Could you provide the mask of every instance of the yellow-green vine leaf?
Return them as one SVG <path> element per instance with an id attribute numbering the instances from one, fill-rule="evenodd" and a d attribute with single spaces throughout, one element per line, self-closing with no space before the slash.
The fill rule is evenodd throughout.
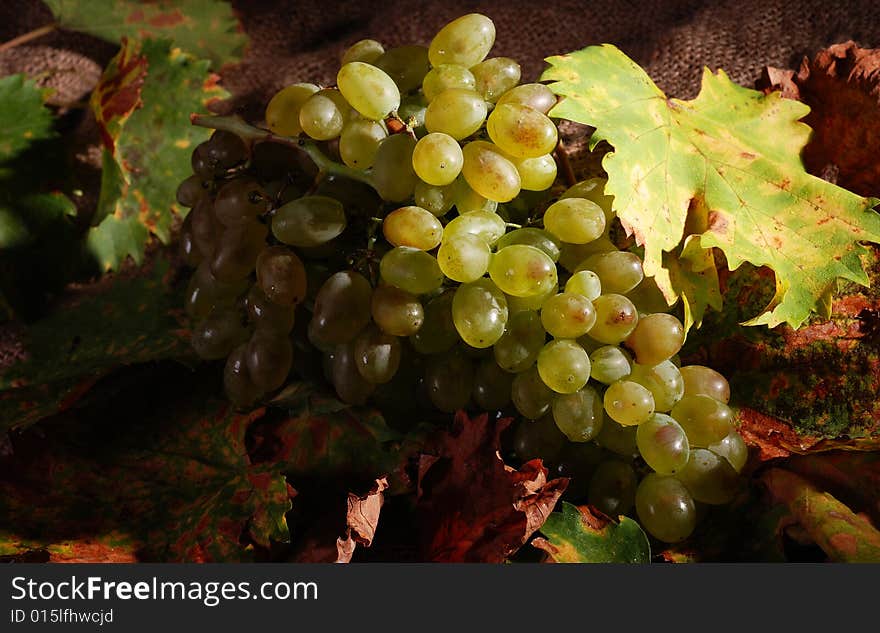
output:
<path id="1" fill-rule="evenodd" d="M 745 323 L 772 327 L 785 322 L 798 328 L 815 311 L 820 313 L 839 277 L 867 286 L 868 279 L 860 259 L 866 248 L 859 242 L 880 242 L 880 216 L 872 210 L 880 201 L 864 198 L 806 173 L 799 155 L 810 134 L 810 127 L 798 121 L 809 112 L 808 106 L 773 93 L 767 95 L 734 84 L 723 71 L 704 70 L 700 95 L 690 102 L 667 97 L 635 62 L 609 44 L 547 59 L 551 67 L 542 76 L 563 99 L 550 114 L 596 127 L 591 143 L 607 140 L 615 149 L 602 160 L 609 177 L 606 192 L 614 197 L 614 207 L 624 226 L 645 249 L 645 273 L 654 277 L 670 304 L 682 296 L 699 315 L 714 295 L 712 275 L 679 275 L 664 265 L 664 253 L 674 253 L 686 236 L 686 221 L 691 203 L 695 200 L 708 211 L 706 229 L 698 234 L 702 249 L 717 247 L 723 251 L 731 271 L 746 262 L 771 268 L 776 276 L 776 293 L 763 312 Z M 693 271 L 695 260 L 692 245 L 687 257 Z"/>

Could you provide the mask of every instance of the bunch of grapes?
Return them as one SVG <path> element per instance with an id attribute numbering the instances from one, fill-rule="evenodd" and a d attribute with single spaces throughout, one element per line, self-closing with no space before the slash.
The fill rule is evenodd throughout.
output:
<path id="1" fill-rule="evenodd" d="M 270 133 L 242 137 L 222 128 L 192 153 L 193 175 L 179 186 L 178 201 L 191 208 L 182 233 L 183 256 L 194 268 L 186 305 L 196 322 L 192 344 L 202 359 L 226 359 L 224 382 L 228 397 L 244 407 L 283 387 L 300 355 L 315 360 L 341 400 L 356 406 L 370 401 L 411 418 L 428 409 L 447 413 L 461 409 L 513 412 L 521 419 L 514 439 L 519 458 L 542 457 L 564 472 L 589 472 L 588 501 L 611 516 L 635 511 L 650 534 L 670 543 L 688 537 L 696 523 L 695 503 L 727 503 L 735 493 L 747 450 L 733 427 L 726 379 L 706 366 L 678 366 L 685 333 L 635 253 L 617 247 L 615 215 L 602 177 L 584 180 L 555 196 L 557 127 L 548 114 L 557 99 L 547 85 L 520 82 L 520 67 L 512 58 L 488 57 L 496 35 L 490 18 L 471 13 L 445 25 L 428 45 L 386 49 L 373 39 L 357 42 L 344 53 L 335 88 L 300 82 L 280 90 L 268 104 L 264 119 Z"/>

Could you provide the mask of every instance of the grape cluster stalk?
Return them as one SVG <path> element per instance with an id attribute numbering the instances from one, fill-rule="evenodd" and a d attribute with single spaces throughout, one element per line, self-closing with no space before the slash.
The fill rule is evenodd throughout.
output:
<path id="1" fill-rule="evenodd" d="M 733 425 L 727 380 L 708 366 L 681 366 L 677 356 L 686 334 L 652 279 L 645 277 L 640 257 L 613 240 L 616 218 L 603 178 L 589 178 L 556 194 L 558 127 L 548 114 L 558 99 L 545 84 L 520 82 L 520 67 L 514 59 L 489 56 L 495 40 L 495 24 L 483 14 L 468 14 L 443 26 L 428 45 L 387 48 L 375 40 L 360 40 L 343 53 L 335 87 L 300 82 L 283 88 L 268 103 L 261 128 L 234 117 L 194 117 L 194 123 L 216 129 L 192 154 L 193 175 L 181 183 L 176 198 L 189 209 L 181 232 L 182 257 L 193 270 L 185 306 L 195 323 L 191 344 L 203 360 L 225 360 L 223 383 L 229 400 L 243 408 L 273 397 L 289 380 L 326 379 L 340 400 L 353 405 L 372 403 L 411 420 L 430 410 L 447 414 L 462 409 L 510 413 L 518 417 L 513 449 L 521 460 L 539 457 L 581 486 L 581 498 L 612 517 L 635 511 L 646 531 L 663 542 L 685 540 L 696 527 L 697 504 L 727 504 L 737 493 L 748 450 Z"/>

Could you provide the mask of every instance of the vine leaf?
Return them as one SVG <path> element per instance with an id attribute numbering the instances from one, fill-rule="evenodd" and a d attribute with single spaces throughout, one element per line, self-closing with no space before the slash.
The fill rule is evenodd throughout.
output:
<path id="1" fill-rule="evenodd" d="M 800 103 L 737 86 L 721 71 L 704 70 L 700 95 L 691 102 L 668 98 L 635 63 L 614 46 L 604 45 L 546 59 L 551 66 L 541 79 L 555 81 L 550 87 L 563 98 L 551 114 L 596 127 L 590 144 L 605 140 L 615 148 L 602 161 L 608 176 L 606 192 L 614 196 L 614 207 L 623 225 L 645 249 L 645 273 L 654 277 L 670 304 L 681 296 L 688 302 L 693 321 L 698 325 L 708 302 L 697 289 L 713 282 L 709 277 L 701 281 L 690 276 L 688 285 L 679 283 L 663 265 L 663 252 L 674 252 L 688 235 L 696 234 L 703 249 L 719 247 L 732 271 L 745 262 L 774 270 L 777 291 L 762 313 L 747 321 L 746 325 L 801 325 L 814 311 L 824 313 L 829 295 L 840 277 L 866 286 L 869 282 L 860 258 L 867 251 L 860 241 L 880 242 L 880 215 L 871 210 L 880 201 L 861 197 L 806 173 L 799 157 L 811 130 L 799 121 L 810 109 Z M 707 210 L 706 230 L 686 234 L 692 200 Z"/>
<path id="2" fill-rule="evenodd" d="M 52 113 L 44 104 L 46 93 L 21 73 L 0 78 L 0 164 L 7 162 L 35 141 L 50 138 L 53 134 L 52 126 L 53 120 Z"/>
<path id="3" fill-rule="evenodd" d="M 207 138 L 208 131 L 192 126 L 189 117 L 190 112 L 204 110 L 208 104 L 227 95 L 217 84 L 217 76 L 208 72 L 208 61 L 200 61 L 172 46 L 168 40 L 123 40 L 121 50 L 108 66 L 92 95 L 91 104 L 100 127 L 103 143 L 103 166 L 101 190 L 93 226 L 87 238 L 88 247 L 104 270 L 116 269 L 128 255 L 140 264 L 150 234 L 156 235 L 162 243 L 169 243 L 173 217 L 185 213 L 175 199 L 175 192 L 180 181 L 191 171 L 190 155 L 194 146 Z"/>
<path id="4" fill-rule="evenodd" d="M 226 62 L 237 61 L 247 40 L 229 2 L 217 0 L 150 0 L 143 2 L 128 0 L 92 0 L 86 3 L 75 0 L 46 0 L 60 27 L 83 32 L 117 43 L 125 37 L 140 39 L 153 38 L 172 39 L 175 45 L 195 55 L 209 59 L 218 67 Z"/>
<path id="5" fill-rule="evenodd" d="M 579 507 L 567 502 L 562 502 L 562 512 L 555 512 L 550 514 L 540 532 L 549 538 L 537 538 L 532 541 L 532 545 L 546 552 L 552 562 L 562 563 L 650 563 L 650 542 L 636 521 L 621 515 L 619 523 L 593 513 L 589 507 Z"/>

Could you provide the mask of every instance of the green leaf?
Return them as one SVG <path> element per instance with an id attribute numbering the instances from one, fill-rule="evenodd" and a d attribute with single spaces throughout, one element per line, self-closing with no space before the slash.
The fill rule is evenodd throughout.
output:
<path id="1" fill-rule="evenodd" d="M 120 42 L 124 37 L 139 38 L 166 38 L 172 40 L 175 45 L 191 53 L 211 60 L 218 67 L 226 62 L 237 61 L 247 40 L 229 2 L 216 0 L 155 0 L 148 2 L 129 0 L 91 0 L 85 3 L 78 0 L 46 0 L 60 27 L 84 32 L 114 42 Z"/>
<path id="2" fill-rule="evenodd" d="M 645 248 L 645 273 L 654 277 L 670 303 L 683 295 L 697 319 L 714 293 L 713 278 L 681 280 L 664 266 L 663 253 L 674 253 L 689 234 L 698 235 L 700 248 L 721 248 L 732 271 L 745 262 L 771 268 L 776 274 L 776 292 L 769 305 L 746 325 L 789 323 L 796 328 L 827 303 L 828 294 L 840 277 L 866 286 L 868 282 L 860 257 L 867 251 L 860 241 L 880 242 L 880 216 L 871 210 L 879 201 L 860 197 L 806 173 L 799 157 L 811 129 L 798 121 L 810 111 L 807 106 L 774 93 L 767 95 L 735 85 L 723 71 L 704 71 L 700 96 L 689 102 L 666 97 L 639 66 L 610 44 L 547 59 L 551 66 L 541 79 L 554 81 L 551 88 L 564 98 L 550 113 L 596 127 L 591 143 L 607 140 L 615 149 L 602 160 L 609 177 L 606 192 L 614 196 L 614 208 L 625 227 Z M 689 209 L 694 201 L 707 212 L 705 226 L 689 233 Z"/>
<path id="3" fill-rule="evenodd" d="M 555 563 L 650 563 L 650 545 L 647 537 L 636 521 L 624 516 L 619 516 L 619 523 L 595 516 L 588 508 L 580 508 L 568 502 L 562 502 L 562 512 L 551 512 L 540 531 L 550 540 L 538 538 L 533 541 L 533 545 L 547 552 Z"/>
<path id="4" fill-rule="evenodd" d="M 116 269 L 128 255 L 140 264 L 150 234 L 156 235 L 162 243 L 168 243 L 174 216 L 186 213 L 174 198 L 178 183 L 191 171 L 190 155 L 194 146 L 209 137 L 210 131 L 190 125 L 189 115 L 196 111 L 203 111 L 210 102 L 228 95 L 216 85 L 216 76 L 208 74 L 208 62 L 198 60 L 172 47 L 168 41 L 152 40 L 144 42 L 124 39 L 121 50 L 108 66 L 92 96 L 92 106 L 101 129 L 104 147 L 101 191 L 93 226 L 87 238 L 88 247 L 104 270 Z"/>
<path id="5" fill-rule="evenodd" d="M 53 119 L 51 111 L 44 106 L 45 92 L 22 74 L 18 74 L 0 78 L 0 164 L 8 161 L 37 140 L 50 138 L 53 134 L 52 125 Z"/>
<path id="6" fill-rule="evenodd" d="M 21 427 L 69 406 L 99 378 L 119 366 L 167 358 L 185 358 L 191 355 L 188 339 L 187 319 L 182 309 L 183 282 L 174 278 L 174 271 L 167 258 L 155 257 L 136 273 L 118 274 L 105 277 L 99 283 L 72 292 L 61 300 L 56 310 L 27 329 L 22 336 L 22 355 L 0 367 L 0 431 Z"/>

